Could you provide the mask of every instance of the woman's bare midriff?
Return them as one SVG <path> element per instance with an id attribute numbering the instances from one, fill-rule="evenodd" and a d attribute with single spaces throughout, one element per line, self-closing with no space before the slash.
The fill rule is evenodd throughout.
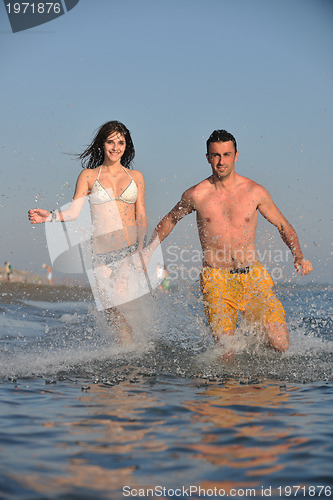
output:
<path id="1" fill-rule="evenodd" d="M 114 200 L 109 202 L 98 205 L 93 205 L 91 208 L 92 223 L 93 227 L 92 240 L 94 250 L 97 254 L 114 251 L 137 243 L 137 228 L 135 216 L 135 210 L 134 205 L 125 204 L 124 202 Z"/>

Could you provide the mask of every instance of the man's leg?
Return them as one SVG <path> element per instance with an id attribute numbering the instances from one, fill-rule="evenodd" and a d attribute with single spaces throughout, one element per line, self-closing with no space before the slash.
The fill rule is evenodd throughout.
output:
<path id="1" fill-rule="evenodd" d="M 236 330 L 234 329 L 225 329 L 220 325 L 218 321 L 216 323 L 213 321 L 209 321 L 209 325 L 211 329 L 213 338 L 216 343 L 220 343 L 224 336 L 234 336 Z"/>
<path id="2" fill-rule="evenodd" d="M 228 270 L 224 270 L 209 268 L 204 268 L 201 277 L 201 289 L 203 296 L 203 300 L 204 310 L 215 341 L 218 344 L 224 336 L 231 336 L 235 334 L 238 313 L 235 300 L 238 290 L 232 286 L 235 280 Z"/>
<path id="3" fill-rule="evenodd" d="M 259 263 L 255 263 L 251 268 L 249 274 L 240 276 L 244 286 L 244 312 L 247 320 L 256 324 L 261 324 L 266 339 L 270 347 L 280 352 L 286 351 L 289 346 L 289 335 L 285 320 L 285 312 L 282 305 L 273 292 L 273 282 L 267 270 Z"/>
<path id="4" fill-rule="evenodd" d="M 265 336 L 270 346 L 271 347 L 280 352 L 283 352 L 287 350 L 289 346 L 289 333 L 286 324 L 275 321 L 267 324 L 264 326 L 264 330 Z"/>

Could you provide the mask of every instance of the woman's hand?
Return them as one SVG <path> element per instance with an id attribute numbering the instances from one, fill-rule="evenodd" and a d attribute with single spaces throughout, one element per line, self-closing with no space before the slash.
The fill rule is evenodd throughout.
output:
<path id="1" fill-rule="evenodd" d="M 50 221 L 51 216 L 51 212 L 47 210 L 41 209 L 33 209 L 28 211 L 28 217 L 31 223 L 31 224 L 44 223 L 47 221 Z"/>

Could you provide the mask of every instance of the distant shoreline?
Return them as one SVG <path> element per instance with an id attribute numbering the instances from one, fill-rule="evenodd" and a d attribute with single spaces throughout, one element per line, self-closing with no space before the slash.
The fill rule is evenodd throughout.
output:
<path id="1" fill-rule="evenodd" d="M 0 281 L 0 303 L 15 303 L 25 300 L 53 302 L 80 301 L 88 301 L 93 300 L 92 290 L 89 287 L 77 286 L 38 284 L 9 281 Z"/>
<path id="2" fill-rule="evenodd" d="M 11 278 L 10 282 L 15 283 L 44 284 L 48 284 L 47 274 L 46 270 L 42 269 L 41 274 L 29 272 L 29 271 L 18 269 L 13 268 L 10 277 Z M 71 275 L 63 274 L 60 278 L 58 274 L 54 275 L 53 273 L 52 285 L 61 286 L 63 285 L 68 287 L 75 286 L 89 287 L 87 280 L 79 275 Z M 8 282 L 6 270 L 5 266 L 0 266 L 0 283 Z"/>

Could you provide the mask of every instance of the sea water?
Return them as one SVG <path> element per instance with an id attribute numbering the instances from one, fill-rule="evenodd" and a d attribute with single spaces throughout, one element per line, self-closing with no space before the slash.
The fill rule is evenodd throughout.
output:
<path id="1" fill-rule="evenodd" d="M 289 350 L 282 354 L 267 349 L 256 332 L 241 324 L 232 345 L 233 357 L 224 360 L 223 349 L 214 346 L 204 315 L 198 287 L 184 283 L 168 293 L 156 292 L 133 305 L 132 318 L 133 334 L 130 340 L 119 339 L 92 302 L 41 302 L 15 298 L 0 305 L 0 396 L 1 410 L 0 433 L 0 499 L 214 498 L 232 497 L 281 498 L 326 498 L 331 496 L 333 435 L 332 430 L 333 376 L 332 291 L 330 287 L 287 287 L 279 290 L 279 297 L 286 309 L 291 340 Z"/>

